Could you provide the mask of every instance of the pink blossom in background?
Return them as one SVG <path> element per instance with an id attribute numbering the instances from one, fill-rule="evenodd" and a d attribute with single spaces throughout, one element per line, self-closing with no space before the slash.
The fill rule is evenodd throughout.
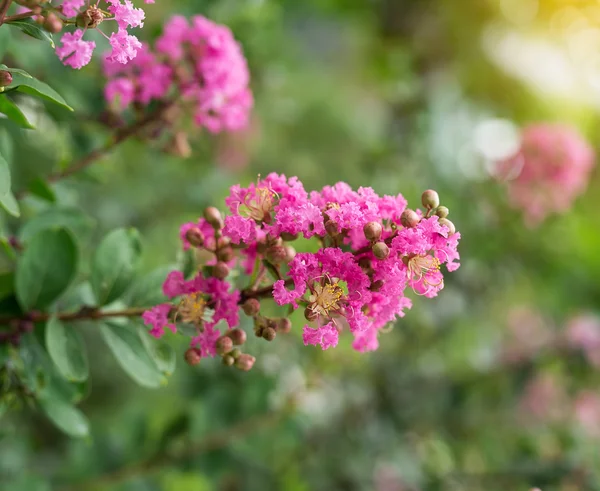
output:
<path id="1" fill-rule="evenodd" d="M 353 338 L 352 348 L 361 352 L 377 350 L 382 332 L 413 306 L 407 292 L 429 298 L 435 297 L 444 287 L 443 264 L 449 273 L 460 267 L 457 248 L 460 237 L 452 223 L 435 215 L 411 212 L 416 218 L 408 222 L 404 219 L 407 203 L 403 196 L 379 196 L 370 188 L 353 189 L 343 182 L 308 193 L 298 178 L 272 173 L 245 187 L 233 185 L 225 201 L 228 211 L 224 218 L 215 210 L 205 212 L 205 218 L 183 224 L 179 231 L 183 249 L 194 248 L 214 255 L 206 264 L 225 270 L 225 275 L 238 266 L 257 283 L 250 290 L 234 288 L 230 282 L 212 276 L 213 268 L 204 268 L 192 279 L 186 281 L 180 271 L 170 272 L 163 285 L 163 292 L 169 299 L 178 298 L 175 308 L 180 320 L 202 326 L 211 332 L 201 331 L 192 343 L 208 356 L 214 356 L 209 343 L 218 338 L 216 324 L 223 319 L 230 328 L 238 326 L 240 302 L 259 287 L 280 306 L 287 306 L 290 312 L 302 308 L 306 321 L 302 327 L 302 338 L 305 345 L 319 346 L 323 351 L 337 346 L 341 334 L 348 331 Z M 320 247 L 316 252 L 296 252 L 291 245 L 300 236 L 307 238 L 318 237 Z M 253 317 L 258 337 L 264 328 L 274 330 L 272 320 L 244 310 Z M 207 309 L 211 310 L 211 320 L 204 319 Z M 157 330 L 154 321 L 149 323 Z"/>
<path id="2" fill-rule="evenodd" d="M 564 213 L 570 209 L 575 199 L 585 191 L 592 170 L 595 164 L 593 149 L 575 129 L 556 124 L 532 124 L 522 130 L 521 149 L 514 157 L 499 164 L 498 169 L 500 174 L 509 175 L 515 167 L 522 168 L 514 180 L 507 182 L 509 199 L 514 207 L 523 209 L 527 226 L 536 226 L 552 213 Z"/>
<path id="3" fill-rule="evenodd" d="M 375 469 L 373 479 L 373 489 L 376 491 L 409 491 L 408 487 L 402 478 L 398 470 L 390 464 L 379 464 Z"/>
<path id="4" fill-rule="evenodd" d="M 507 320 L 507 341 L 503 348 L 502 356 L 503 360 L 509 363 L 517 363 L 528 359 L 534 356 L 542 349 L 550 345 L 554 341 L 554 336 L 548 325 L 547 321 L 537 309 L 526 306 L 512 308 L 508 313 Z"/>
<path id="5" fill-rule="evenodd" d="M 109 57 L 104 69 L 108 87 L 117 79 L 128 79 L 137 89 L 132 101 L 146 105 L 153 100 L 162 100 L 172 93 L 181 97 L 180 108 L 189 112 L 196 125 L 212 133 L 241 130 L 248 125 L 250 111 L 253 105 L 252 93 L 249 87 L 250 77 L 246 60 L 239 44 L 227 27 L 213 22 L 201 16 L 195 16 L 189 21 L 181 16 L 174 16 L 165 25 L 163 33 L 157 40 L 154 47 L 144 45 L 143 49 L 123 33 L 118 33 L 121 51 Z M 110 61 L 121 62 L 134 51 L 142 52 L 143 60 L 120 69 L 110 65 Z M 115 92 L 105 89 L 106 100 L 122 112 L 129 105 L 115 98 Z M 122 15 L 122 22 L 131 22 L 131 15 Z"/>
<path id="6" fill-rule="evenodd" d="M 579 393 L 576 397 L 573 404 L 573 409 L 574 417 L 577 423 L 580 424 L 587 434 L 596 438 L 600 437 L 600 394 L 596 391 L 591 391 L 587 390 Z"/>
<path id="7" fill-rule="evenodd" d="M 563 419 L 566 416 L 568 407 L 568 399 L 564 388 L 560 380 L 554 375 L 547 373 L 537 375 L 528 382 L 523 393 L 519 404 L 521 415 L 526 421 L 546 424 Z"/>
<path id="8" fill-rule="evenodd" d="M 580 314 L 569 319 L 566 326 L 566 337 L 570 346 L 582 350 L 589 362 L 596 367 L 600 367 L 600 318 L 591 314 Z"/>
<path id="9" fill-rule="evenodd" d="M 78 70 L 89 63 L 96 45 L 93 41 L 84 41 L 83 37 L 88 29 L 98 29 L 107 39 L 112 48 L 108 56 L 113 61 L 117 63 L 126 64 L 136 57 L 141 45 L 137 37 L 128 33 L 127 28 L 142 27 L 145 16 L 144 10 L 135 7 L 131 0 L 105 0 L 103 6 L 101 1 L 91 3 L 84 0 L 63 0 L 61 5 L 62 11 L 62 20 L 76 25 L 80 27 L 73 32 L 66 32 L 62 37 L 56 51 L 59 58 L 64 64 Z M 100 29 L 101 25 L 110 25 L 113 20 L 116 24 L 117 30 L 109 36 Z M 145 4 L 155 2 L 146 0 Z M 113 97 L 114 92 L 110 92 Z"/>

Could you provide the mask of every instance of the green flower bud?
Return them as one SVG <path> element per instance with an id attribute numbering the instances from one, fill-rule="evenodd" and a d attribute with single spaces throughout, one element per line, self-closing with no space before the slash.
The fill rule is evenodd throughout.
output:
<path id="1" fill-rule="evenodd" d="M 212 276 L 219 279 L 223 280 L 224 279 L 228 276 L 230 272 L 230 269 L 225 262 L 217 262 L 217 264 L 213 266 L 212 271 Z"/>
<path id="2" fill-rule="evenodd" d="M 277 320 L 277 331 L 280 332 L 284 333 L 288 333 L 291 331 L 292 325 L 290 319 L 286 318 L 282 318 Z"/>
<path id="3" fill-rule="evenodd" d="M 375 241 L 379 240 L 382 234 L 383 230 L 382 225 L 378 222 L 373 221 L 368 223 L 363 227 L 363 231 L 366 239 L 370 241 Z"/>
<path id="4" fill-rule="evenodd" d="M 419 223 L 420 219 L 418 215 L 415 211 L 410 209 L 406 209 L 401 216 L 401 223 L 404 227 L 409 228 L 413 228 Z"/>
<path id="5" fill-rule="evenodd" d="M 252 356 L 248 354 L 242 354 L 236 359 L 235 364 L 236 368 L 237 368 L 243 371 L 249 371 L 253 366 L 256 360 L 255 357 Z"/>
<path id="6" fill-rule="evenodd" d="M 242 345 L 246 342 L 247 338 L 246 332 L 240 328 L 236 328 L 231 330 L 227 331 L 226 336 L 230 338 L 232 340 L 233 344 L 238 346 Z"/>
<path id="7" fill-rule="evenodd" d="M 438 206 L 435 212 L 435 214 L 440 218 L 446 218 L 449 214 L 449 210 L 447 207 L 443 206 Z"/>
<path id="8" fill-rule="evenodd" d="M 273 341 L 275 339 L 276 335 L 276 331 L 273 327 L 268 327 L 264 329 L 262 336 L 265 340 L 269 341 Z"/>
<path id="9" fill-rule="evenodd" d="M 455 225 L 449 220 L 445 218 L 442 218 L 437 222 L 441 225 L 446 226 L 449 230 L 449 235 L 455 234 L 456 230 Z"/>
<path id="10" fill-rule="evenodd" d="M 201 360 L 201 354 L 199 349 L 195 348 L 190 348 L 185 352 L 184 356 L 185 360 L 189 365 L 194 366 L 199 364 Z"/>
<path id="11" fill-rule="evenodd" d="M 215 344 L 216 350 L 219 355 L 223 355 L 233 350 L 233 342 L 231 338 L 227 336 L 222 336 L 217 339 Z"/>
<path id="12" fill-rule="evenodd" d="M 217 208 L 213 207 L 207 207 L 204 211 L 204 217 L 207 221 L 213 228 L 218 230 L 223 228 L 223 220 L 221 214 Z"/>
<path id="13" fill-rule="evenodd" d="M 438 207 L 440 203 L 439 196 L 437 192 L 433 190 L 426 190 L 422 195 L 421 199 L 423 206 L 427 209 L 432 209 Z"/>
<path id="14" fill-rule="evenodd" d="M 245 301 L 242 305 L 242 309 L 246 315 L 251 316 L 251 317 L 257 315 L 260 310 L 260 303 L 258 299 L 254 298 L 250 298 Z"/>
<path id="15" fill-rule="evenodd" d="M 382 260 L 386 259 L 389 256 L 390 252 L 389 247 L 383 242 L 376 242 L 372 247 L 372 251 L 376 258 Z"/>

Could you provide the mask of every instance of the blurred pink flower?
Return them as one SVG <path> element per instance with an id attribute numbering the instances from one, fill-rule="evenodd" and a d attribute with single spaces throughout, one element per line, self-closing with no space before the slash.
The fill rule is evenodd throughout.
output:
<path id="1" fill-rule="evenodd" d="M 513 206 L 524 210 L 526 225 L 536 226 L 552 213 L 564 213 L 571 207 L 574 200 L 585 191 L 594 163 L 594 153 L 590 146 L 576 130 L 562 125 L 541 123 L 528 126 L 523 130 L 521 148 L 516 155 L 499 164 L 498 170 L 500 175 L 510 175 L 516 167 L 522 167 L 517 177 L 508 182 L 509 198 Z"/>
<path id="2" fill-rule="evenodd" d="M 573 409 L 575 419 L 591 437 L 600 437 L 600 396 L 598 393 L 586 390 L 579 393 L 574 402 Z"/>
<path id="3" fill-rule="evenodd" d="M 600 367 L 600 318 L 591 314 L 580 314 L 568 320 L 566 328 L 566 337 L 569 345 L 583 351 L 589 363 L 596 367 Z"/>
<path id="4" fill-rule="evenodd" d="M 521 306 L 510 310 L 507 317 L 507 335 L 508 339 L 502 353 L 503 360 L 509 363 L 516 363 L 530 358 L 536 355 L 537 352 L 547 346 L 552 342 L 553 336 L 549 328 L 546 320 L 538 310 L 527 306 Z"/>
<path id="5" fill-rule="evenodd" d="M 545 423 L 557 421 L 563 419 L 566 413 L 568 399 L 564 388 L 556 377 L 551 374 L 545 373 L 537 375 L 529 381 L 522 395 L 520 403 L 520 409 L 522 414 L 528 422 L 533 419 L 539 422 Z"/>

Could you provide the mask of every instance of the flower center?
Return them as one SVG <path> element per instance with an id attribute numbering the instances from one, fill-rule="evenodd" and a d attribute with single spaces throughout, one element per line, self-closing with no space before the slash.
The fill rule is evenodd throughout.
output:
<path id="1" fill-rule="evenodd" d="M 78 27 L 87 28 L 96 28 L 104 19 L 104 14 L 100 9 L 95 6 L 91 6 L 79 14 L 76 19 L 76 23 Z"/>
<path id="2" fill-rule="evenodd" d="M 177 315 L 180 315 L 183 322 L 192 323 L 198 323 L 202 321 L 205 312 L 206 302 L 200 293 L 193 293 L 188 295 L 187 295 L 182 299 L 177 308 Z"/>
<path id="3" fill-rule="evenodd" d="M 336 311 L 340 309 L 339 303 L 344 295 L 342 288 L 337 283 L 323 285 L 319 284 L 315 284 L 313 293 L 309 298 L 309 308 L 319 315 L 328 316 L 332 311 Z"/>
<path id="4" fill-rule="evenodd" d="M 407 275 L 409 280 L 420 281 L 422 278 L 430 273 L 434 273 L 440 270 L 440 261 L 436 258 L 430 255 L 416 255 L 408 260 L 407 267 Z"/>
<path id="5" fill-rule="evenodd" d="M 257 221 L 269 222 L 271 217 L 270 214 L 274 205 L 274 199 L 275 193 L 271 190 L 265 187 L 257 187 L 252 195 L 249 193 L 240 206 L 239 213 L 247 216 Z"/>

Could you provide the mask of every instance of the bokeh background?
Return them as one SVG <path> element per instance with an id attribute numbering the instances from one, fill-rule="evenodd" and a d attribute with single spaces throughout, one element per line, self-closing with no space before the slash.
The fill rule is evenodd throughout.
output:
<path id="1" fill-rule="evenodd" d="M 525 226 L 522 211 L 511 208 L 504 183 L 492 177 L 488 158 L 514 146 L 521 126 L 542 121 L 572 124 L 597 148 L 600 99 L 600 2 L 593 0 L 160 0 L 146 8 L 148 18 L 141 37 L 151 41 L 171 14 L 200 14 L 229 25 L 242 44 L 250 66 L 256 105 L 248 130 L 215 138 L 198 132 L 191 140 L 193 155 L 185 160 L 143 143 L 129 142 L 82 174 L 58 184 L 60 203 L 84 207 L 95 220 L 88 237 L 90 245 L 114 226 L 136 226 L 144 237 L 143 270 L 147 272 L 178 260 L 180 223 L 197 218 L 206 205 L 222 206 L 230 184 L 246 184 L 272 171 L 298 176 L 309 190 L 339 181 L 373 188 L 380 194 L 402 193 L 417 208 L 422 190 L 436 188 L 461 234 L 462 268 L 447 277 L 445 289 L 433 300 L 414 298 L 414 308 L 383 338 L 378 352 L 358 354 L 345 342 L 327 352 L 301 345 L 302 318 L 294 318 L 294 330 L 272 343 L 250 339 L 257 365 L 248 373 L 231 370 L 210 359 L 193 368 L 183 363 L 184 342 L 176 347 L 180 355 L 176 372 L 164 389 L 138 388 L 110 357 L 92 325 L 86 330 L 92 373 L 88 396 L 80 406 L 91 420 L 92 438 L 77 441 L 66 437 L 33 410 L 6 414 L 0 420 L 0 489 L 13 491 L 82 490 L 150 491 L 469 490 L 600 490 L 600 362 L 593 352 L 568 347 L 569 332 L 577 322 L 595 323 L 600 304 L 600 179 L 595 171 L 586 192 L 566 215 L 550 217 L 535 229 Z M 54 108 L 50 118 L 28 108 L 40 129 L 24 133 L 1 120 L 4 150 L 12 154 L 15 188 L 103 143 L 109 132 L 96 120 L 104 107 L 99 63 L 76 73 L 60 64 L 48 46 L 14 35 L 9 53 L 14 62 L 54 86 L 77 110 L 72 116 Z M 23 214 L 34 214 L 43 204 L 28 198 Z M 2 228 L 15 233 L 19 224 L 3 218 Z"/>

